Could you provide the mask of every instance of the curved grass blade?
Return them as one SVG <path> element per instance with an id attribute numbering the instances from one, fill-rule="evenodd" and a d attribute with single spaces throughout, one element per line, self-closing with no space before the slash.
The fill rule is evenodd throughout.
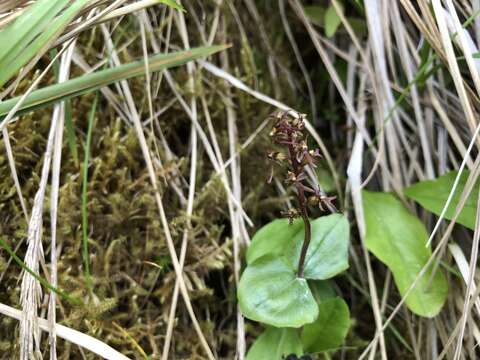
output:
<path id="1" fill-rule="evenodd" d="M 59 36 L 75 17 L 89 2 L 89 0 L 77 0 L 73 2 L 69 0 L 38 0 L 10 25 L 0 32 L 0 70 L 0 88 L 8 81 L 24 66 L 30 61 L 36 57 L 38 59 Z M 162 3 L 180 11 L 186 11 L 180 4 L 173 0 L 155 0 L 146 6 Z"/>
<path id="2" fill-rule="evenodd" d="M 48 281 L 32 270 L 19 258 L 11 247 L 0 237 L 0 245 L 13 259 L 22 269 L 30 274 L 46 288 L 54 292 L 65 300 L 74 305 L 84 305 L 81 299 L 72 296 L 67 293 L 59 288 L 55 287 L 51 284 Z"/>
<path id="3" fill-rule="evenodd" d="M 75 78 L 62 83 L 52 85 L 32 92 L 25 100 L 17 113 L 19 115 L 56 102 L 94 91 L 102 87 L 109 85 L 118 81 L 144 75 L 145 69 L 145 62 L 143 60 L 130 63 L 109 69 L 98 71 Z M 159 54 L 152 56 L 148 59 L 149 71 L 159 71 L 181 65 L 193 60 L 208 56 L 230 47 L 230 45 L 219 45 L 215 46 L 202 47 L 168 54 Z M 0 103 L 0 119 L 3 119 L 19 100 L 19 96 Z"/>
<path id="4" fill-rule="evenodd" d="M 53 19 L 64 7 L 70 0 L 59 0 L 55 1 L 49 0 L 40 0 L 36 2 L 12 23 L 0 32 L 0 64 L 4 67 L 11 59 L 15 59 L 22 50 L 27 47 L 30 42 L 43 31 L 46 27 Z"/>
<path id="5" fill-rule="evenodd" d="M 52 12 L 54 16 L 64 8 L 64 5 L 70 1 L 61 0 L 63 1 L 56 1 L 57 6 L 52 9 L 48 4 L 43 5 L 49 12 L 43 15 L 50 21 L 41 20 L 41 26 L 31 29 L 30 24 L 23 24 L 24 20 L 23 17 L 27 16 L 27 22 L 30 17 L 36 18 L 40 15 L 31 12 L 30 10 L 36 10 L 33 7 L 20 17 L 20 25 L 15 22 L 11 26 L 4 30 L 5 34 L 0 33 L 0 44 L 13 43 L 14 47 L 12 51 L 0 54 L 1 58 L 0 63 L 1 72 L 0 73 L 0 87 L 9 80 L 26 64 L 35 57 L 37 58 L 47 50 L 49 45 L 59 36 L 70 22 L 85 6 L 89 0 L 78 0 L 65 8 L 61 15 L 52 20 Z M 17 34 L 14 33 L 10 34 L 12 27 L 15 31 L 21 24 L 30 30 L 24 37 L 17 40 Z M 48 0 L 41 3 L 48 3 L 52 0 Z M 41 15 L 45 8 L 41 8 Z"/>

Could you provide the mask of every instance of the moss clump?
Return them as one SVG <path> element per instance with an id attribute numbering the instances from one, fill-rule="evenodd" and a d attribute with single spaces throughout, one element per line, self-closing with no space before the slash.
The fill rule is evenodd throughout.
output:
<path id="1" fill-rule="evenodd" d="M 81 212 L 82 165 L 74 161 L 65 134 L 60 186 L 57 242 L 59 246 L 58 279 L 60 288 L 86 302 L 85 306 L 79 308 L 61 299 L 57 315 L 60 322 L 110 343 L 127 356 L 138 359 L 139 353 L 131 338 L 148 354 L 157 359 L 162 349 L 176 279 L 159 217 L 155 198 L 135 131 L 129 122 L 119 118 L 107 101 L 101 96 L 96 116 L 91 147 L 88 183 L 88 232 L 94 299 L 89 294 L 83 274 Z M 186 214 L 191 148 L 191 122 L 179 102 L 171 102 L 175 96 L 164 79 L 154 97 L 154 111 L 158 111 L 166 104 L 173 103 L 160 117 L 144 128 L 149 146 L 155 158 L 156 170 L 175 246 L 179 254 L 184 230 L 188 228 L 188 248 L 185 261 L 185 279 L 193 305 L 203 331 L 219 358 L 233 359 L 236 346 L 236 301 L 233 271 L 232 237 L 226 192 L 220 175 L 216 172 L 200 139 L 193 214 L 189 219 Z M 242 204 L 257 227 L 277 216 L 288 195 L 279 196 L 275 188 L 266 184 L 270 169 L 266 159 L 268 130 L 263 130 L 245 150 L 240 147 L 273 109 L 205 72 L 197 73 L 193 95 L 187 91 L 187 71 L 184 67 L 170 71 L 183 98 L 197 97 L 199 124 L 211 142 L 211 136 L 200 98 L 204 98 L 224 162 L 231 157 L 226 105 L 233 107 L 238 138 L 236 145 L 241 170 Z M 308 107 L 307 101 L 298 98 L 288 76 L 271 79 L 261 39 L 255 34 L 248 40 L 238 32 L 238 24 L 226 6 L 221 11 L 221 31 L 235 47 L 228 51 L 231 71 L 247 84 L 267 94 L 273 94 L 279 86 L 282 90 L 282 100 L 300 109 Z M 23 195 L 30 210 L 38 187 L 51 117 L 51 109 L 44 109 L 21 117 L 8 127 Z M 25 240 L 27 225 L 16 194 L 2 142 L 0 146 L 0 235 L 14 248 Z M 170 358 L 199 358 L 203 352 L 181 298 L 179 298 Z M 0 249 L 0 273 L 6 272 L 0 284 L 0 302 L 18 307 L 20 269 L 14 262 L 7 267 L 8 255 Z M 73 119 L 80 163 L 84 156 L 83 150 L 88 114 L 93 98 L 91 94 L 71 100 Z M 141 42 L 134 39 L 139 29 L 133 17 L 128 17 L 114 31 L 114 41 L 119 44 L 132 40 L 132 45 L 119 53 L 123 61 L 142 56 Z M 0 352 L 12 354 L 17 351 L 18 322 L 2 317 Z M 104 45 L 98 32 L 83 34 L 78 43 L 87 60 L 94 64 Z M 144 78 L 128 81 L 142 120 L 149 118 Z M 271 41 L 282 69 L 294 68 L 294 60 L 284 55 L 290 47 L 284 38 Z M 45 254 L 48 266 L 50 235 L 49 201 L 50 189 L 47 189 L 43 225 Z M 81 359 L 78 348 L 59 340 L 58 353 L 60 359 Z M 200 44 L 202 40 L 192 21 L 190 44 Z M 280 26 L 278 16 L 267 16 L 265 26 Z M 16 254 L 23 258 L 27 246 L 21 243 Z M 181 43 L 179 34 L 172 32 L 172 43 Z M 207 24 L 215 14 L 205 10 Z M 73 66 L 73 75 L 80 75 L 81 71 Z M 28 84 L 23 82 L 18 89 L 19 94 Z M 250 21 L 248 14 L 241 14 L 243 21 Z M 151 82 L 158 85 L 158 75 L 154 75 Z M 226 171 L 230 183 L 231 171 L 227 166 Z M 262 11 L 271 14 L 268 4 Z M 44 83 L 54 82 L 53 74 Z M 86 353 L 87 360 L 95 357 Z"/>

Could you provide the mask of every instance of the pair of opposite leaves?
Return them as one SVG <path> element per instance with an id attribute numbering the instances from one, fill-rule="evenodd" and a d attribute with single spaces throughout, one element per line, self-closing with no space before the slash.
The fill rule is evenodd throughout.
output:
<path id="1" fill-rule="evenodd" d="M 247 262 L 249 266 L 242 277 L 239 289 L 240 306 L 245 315 L 252 319 L 278 326 L 294 326 L 303 321 L 309 321 L 317 316 L 318 310 L 310 300 L 310 290 L 305 280 L 296 278 L 295 274 L 303 238 L 303 225 L 300 221 L 289 227 L 285 220 L 277 220 L 263 228 L 256 234 L 247 253 Z M 363 196 L 367 230 L 366 247 L 389 267 L 402 295 L 406 292 L 431 254 L 431 250 L 425 247 L 427 235 L 424 225 L 404 207 L 400 201 L 391 194 L 364 191 Z M 314 246 L 308 250 L 304 276 L 309 279 L 328 278 L 348 268 L 347 250 L 348 244 L 348 221 L 338 214 L 312 221 L 312 242 Z M 330 342 L 325 349 L 314 349 L 319 346 L 318 337 L 305 331 L 311 328 L 315 334 L 326 326 L 320 315 L 315 322 L 306 326 L 300 339 L 294 329 L 285 328 L 281 329 L 269 328 L 264 332 L 250 349 L 248 358 L 257 359 L 254 355 L 270 351 L 273 345 L 278 351 L 287 350 L 302 353 L 301 346 L 310 351 L 323 351 L 331 346 Z M 437 272 L 429 286 L 424 286 L 424 282 L 432 279 L 431 268 L 407 298 L 406 304 L 414 312 L 422 316 L 432 317 L 442 308 L 447 292 L 447 287 L 443 274 Z M 339 344 L 338 339 L 343 339 L 349 326 L 348 308 L 341 298 L 334 298 L 332 304 L 336 302 L 341 313 L 345 313 L 345 326 L 336 327 L 342 332 L 333 338 L 332 343 Z M 281 317 L 293 310 L 298 316 L 279 321 L 278 313 Z M 320 255 L 328 262 L 328 268 L 316 268 L 321 262 Z M 283 339 L 280 344 L 272 344 L 271 337 Z M 440 184 L 450 179 L 453 175 L 449 174 L 445 179 L 438 179 Z M 411 197 L 415 191 L 423 192 L 421 187 L 406 194 Z M 300 302 L 291 297 L 295 294 L 300 295 Z M 338 245 L 337 252 L 332 251 L 336 242 Z M 317 329 L 316 325 L 320 320 L 321 326 Z M 318 281 L 311 284 L 314 288 Z M 271 303 L 272 298 L 279 300 Z"/>
<path id="2" fill-rule="evenodd" d="M 318 312 L 306 280 L 295 277 L 303 237 L 303 224 L 299 221 L 288 227 L 287 220 L 276 220 L 263 228 L 256 234 L 247 253 L 247 267 L 240 282 L 238 295 L 241 310 L 247 318 L 279 327 L 299 327 L 316 319 Z M 394 195 L 388 193 L 363 191 L 363 203 L 367 232 L 365 241 L 367 248 L 391 270 L 396 284 L 402 296 L 406 294 L 431 256 L 431 250 L 425 246 L 428 238 L 428 234 L 423 223 L 406 209 Z M 312 221 L 312 241 L 307 254 L 305 265 L 305 278 L 325 280 L 348 268 L 348 221 L 341 215 L 335 214 Z M 445 277 L 440 271 L 434 271 L 431 266 L 424 273 L 406 299 L 406 306 L 419 316 L 433 317 L 440 311 L 445 301 L 448 289 Z M 451 186 L 456 173 L 449 173 L 435 180 L 415 185 L 405 190 L 407 195 L 435 213 L 440 212 L 437 208 L 445 203 L 443 198 L 449 191 L 438 191 Z M 471 225 L 474 212 L 466 205 L 458 220 L 467 226 Z M 459 189 L 445 217 L 450 218 L 458 199 L 465 185 L 467 173 L 461 178 Z"/>
<path id="3" fill-rule="evenodd" d="M 316 320 L 319 313 L 318 306 L 312 293 L 307 280 L 324 280 L 329 279 L 348 268 L 348 256 L 349 224 L 345 217 L 339 214 L 327 215 L 311 222 L 312 236 L 305 260 L 304 273 L 304 278 L 297 277 L 297 271 L 304 235 L 304 226 L 302 220 L 297 220 L 291 226 L 286 219 L 276 220 L 259 230 L 256 234 L 247 252 L 247 269 L 243 272 L 238 289 L 238 298 L 241 311 L 247 318 L 277 327 L 293 327 L 297 328 Z"/>

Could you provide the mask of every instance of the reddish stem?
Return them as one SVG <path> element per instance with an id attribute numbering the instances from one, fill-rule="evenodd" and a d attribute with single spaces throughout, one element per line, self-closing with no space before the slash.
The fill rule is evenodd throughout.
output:
<path id="1" fill-rule="evenodd" d="M 307 204 L 307 200 L 305 195 L 304 186 L 299 182 L 295 182 L 299 203 L 300 210 L 304 225 L 305 228 L 304 239 L 302 246 L 298 266 L 297 275 L 300 279 L 304 277 L 304 268 L 307 251 L 311 240 L 311 226 L 308 215 Z M 303 167 L 297 160 L 295 155 L 295 151 L 293 145 L 289 144 L 288 147 L 290 158 L 295 175 L 297 178 L 303 171 Z M 291 137 L 291 134 L 288 135 Z"/>

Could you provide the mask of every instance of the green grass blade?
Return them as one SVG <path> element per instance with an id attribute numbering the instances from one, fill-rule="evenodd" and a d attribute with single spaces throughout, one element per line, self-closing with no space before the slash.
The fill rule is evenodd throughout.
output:
<path id="1" fill-rule="evenodd" d="M 72 114 L 72 109 L 71 102 L 68 98 L 65 102 L 65 124 L 67 136 L 67 140 L 69 148 L 75 164 L 78 166 L 78 161 L 77 140 L 73 123 Z"/>
<path id="2" fill-rule="evenodd" d="M 54 40 L 62 33 L 64 29 L 70 22 L 82 9 L 88 2 L 88 0 L 78 0 L 66 8 L 64 12 L 50 23 L 48 27 L 41 32 L 39 36 L 26 46 L 23 44 L 24 47 L 17 52 L 12 52 L 0 63 L 0 67 L 2 70 L 0 73 L 0 87 L 10 79 L 26 64 L 33 58 L 43 53 L 47 50 L 48 44 Z"/>
<path id="3" fill-rule="evenodd" d="M 0 32 L 0 70 L 0 87 L 13 77 L 23 66 L 36 56 L 40 55 L 47 50 L 49 44 L 53 42 L 59 36 L 74 17 L 88 4 L 89 0 L 77 0 L 67 6 L 70 0 L 39 0 L 8 27 Z M 157 3 L 163 3 L 180 11 L 185 11 L 181 5 L 173 0 L 157 0 Z"/>
<path id="4" fill-rule="evenodd" d="M 45 279 L 32 270 L 20 259 L 9 245 L 0 237 L 0 245 L 14 260 L 22 269 L 30 274 L 46 288 L 54 292 L 58 295 L 72 304 L 77 305 L 83 305 L 83 302 L 78 298 L 70 295 L 57 287 L 55 287 L 51 284 Z"/>
<path id="5" fill-rule="evenodd" d="M 98 98 L 98 92 L 92 105 L 88 120 L 88 127 L 84 155 L 82 190 L 82 251 L 84 266 L 84 274 L 87 286 L 91 295 L 93 293 L 93 287 L 90 272 L 89 258 L 88 241 L 88 198 L 87 194 L 88 186 L 88 170 L 89 156 L 92 133 Z"/>
<path id="6" fill-rule="evenodd" d="M 177 10 L 185 12 L 186 11 L 181 4 L 174 0 L 160 0 L 157 2 L 161 3 L 166 4 L 166 5 L 171 7 Z"/>
<path id="7" fill-rule="evenodd" d="M 78 167 L 78 155 L 76 143 L 77 143 L 75 131 L 74 126 L 72 120 L 72 111 L 71 104 L 70 100 L 64 101 L 65 121 L 65 125 L 68 145 L 75 164 Z M 58 61 L 55 61 L 52 68 L 54 72 L 56 81 L 59 82 L 59 77 L 60 65 Z M 57 50 L 53 48 L 50 52 L 52 60 L 57 54 Z"/>
<path id="8" fill-rule="evenodd" d="M 63 100 L 77 96 L 85 93 L 94 91 L 100 88 L 118 81 L 144 75 L 145 69 L 145 62 L 142 60 L 105 70 L 101 70 L 72 79 L 65 82 L 49 86 L 32 92 L 25 100 L 17 113 L 17 115 Z M 149 58 L 148 62 L 150 72 L 159 71 L 181 65 L 193 60 L 208 56 L 225 49 L 230 45 L 218 45 L 216 46 L 203 47 L 172 53 L 155 55 Z M 20 97 L 16 97 L 0 103 L 0 118 L 4 118 L 15 105 L 19 101 Z"/>
<path id="9" fill-rule="evenodd" d="M 35 37 L 43 32 L 47 26 L 70 0 L 40 0 L 36 2 L 12 23 L 6 28 L 0 32 L 0 68 L 3 68 L 11 59 L 15 59 L 18 55 Z"/>

